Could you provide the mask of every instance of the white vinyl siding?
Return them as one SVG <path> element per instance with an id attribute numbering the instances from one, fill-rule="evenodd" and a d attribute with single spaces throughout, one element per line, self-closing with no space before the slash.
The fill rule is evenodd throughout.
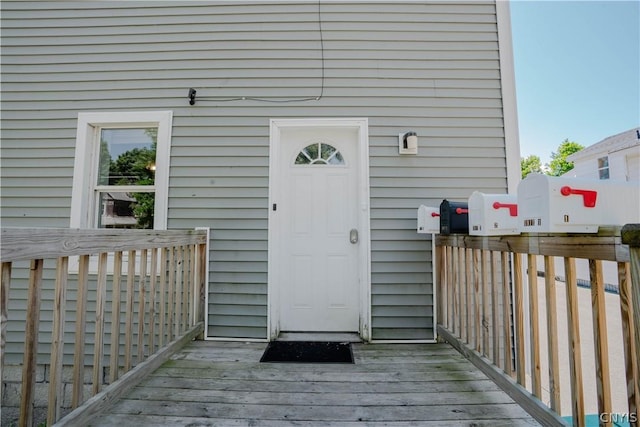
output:
<path id="1" fill-rule="evenodd" d="M 415 232 L 417 207 L 421 204 L 438 206 L 442 199 L 464 200 L 475 190 L 491 193 L 507 192 L 507 179 L 501 79 L 495 2 L 491 1 L 447 2 L 321 2 L 323 53 L 318 25 L 318 2 L 237 1 L 217 2 L 45 2 L 5 1 L 2 16 L 2 226 L 69 226 L 76 123 L 78 112 L 173 110 L 172 140 L 168 200 L 168 229 L 189 229 L 199 226 L 211 227 L 209 321 L 210 336 L 265 339 L 267 327 L 267 251 L 269 119 L 282 118 L 365 117 L 369 119 L 372 264 L 372 337 L 376 339 L 432 339 L 433 293 L 430 239 Z M 206 97 L 317 97 L 321 91 L 324 54 L 324 96 L 316 101 L 279 104 L 247 100 L 222 102 Z M 418 156 L 398 156 L 397 134 L 414 130 L 420 138 Z M 196 104 L 190 107 L 187 97 L 189 87 L 197 88 Z"/>

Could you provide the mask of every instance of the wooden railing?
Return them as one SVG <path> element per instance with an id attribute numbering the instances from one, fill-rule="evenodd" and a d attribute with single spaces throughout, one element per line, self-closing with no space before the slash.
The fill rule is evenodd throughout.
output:
<path id="1" fill-rule="evenodd" d="M 157 365 L 168 357 L 168 348 L 203 334 L 205 284 L 208 237 L 208 230 L 164 231 L 140 230 L 14 229 L 1 229 L 2 296 L 0 300 L 2 320 L 1 362 L 3 374 L 7 357 L 16 355 L 7 352 L 9 345 L 18 345 L 7 341 L 7 329 L 24 330 L 24 341 L 19 426 L 30 426 L 43 420 L 33 420 L 34 401 L 37 365 L 45 363 L 49 383 L 46 425 L 52 425 L 61 419 L 61 409 L 65 395 L 63 388 L 63 368 L 71 372 L 70 409 L 79 408 L 60 421 L 70 418 L 77 424 L 82 421 L 81 409 L 93 410 L 85 401 L 85 370 L 90 370 L 92 396 L 102 393 L 101 399 L 94 399 L 93 406 L 113 400 L 127 388 L 125 381 L 130 381 L 137 376 L 136 370 Z M 52 336 L 50 342 L 41 342 L 42 331 Z M 65 353 L 65 336 L 74 349 Z M 49 348 L 44 357 L 38 350 L 38 345 Z M 48 312 L 47 321 L 41 320 L 41 312 Z M 12 295 L 23 295 L 26 290 L 26 297 L 12 299 Z M 84 343 L 92 334 L 93 343 Z M 71 323 L 74 330 L 64 333 Z M 95 331 L 88 334 L 88 325 Z M 52 297 L 43 298 L 44 291 Z"/>
<path id="2" fill-rule="evenodd" d="M 460 235 L 436 236 L 436 250 L 438 282 L 438 331 L 440 338 L 448 341 L 506 390 L 522 406 L 545 425 L 563 425 L 570 416 L 574 425 L 585 425 L 585 397 L 597 400 L 598 422 L 604 426 L 622 420 L 638 426 L 640 348 L 638 334 L 640 327 L 640 233 L 637 224 L 623 227 L 624 245 L 620 229 L 602 231 L 597 235 L 570 235 L 536 234 L 513 236 L 487 237 Z M 604 292 L 603 261 L 615 263 L 618 295 Z M 584 288 L 579 290 L 575 259 L 580 259 L 590 280 L 581 282 Z M 612 388 L 624 396 L 612 405 Z M 621 365 L 611 369 L 611 356 L 618 356 Z M 618 330 L 608 329 L 607 322 L 615 318 Z M 585 375 L 593 379 L 591 388 L 585 387 Z M 585 367 L 585 359 L 594 364 L 595 370 Z M 556 268 L 564 270 L 564 278 L 556 275 Z M 589 322 L 579 323 L 585 315 L 591 318 Z M 613 341 L 618 343 L 618 347 L 608 348 Z M 584 334 L 587 329 L 593 329 L 593 334 Z M 612 370 L 622 372 L 616 377 Z M 610 311 L 606 310 L 605 303 L 609 303 Z M 611 297 L 616 299 L 612 308 Z"/>

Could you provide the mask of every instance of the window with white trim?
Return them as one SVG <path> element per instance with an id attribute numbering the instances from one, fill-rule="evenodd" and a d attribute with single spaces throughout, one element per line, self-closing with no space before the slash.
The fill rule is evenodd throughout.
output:
<path id="1" fill-rule="evenodd" d="M 79 113 L 75 157 L 70 227 L 75 228 L 131 228 L 166 229 L 167 221 L 168 176 L 172 115 L 172 111 L 154 111 L 150 112 L 127 112 Z"/>
<path id="2" fill-rule="evenodd" d="M 598 161 L 598 169 L 599 179 L 603 180 L 608 179 L 610 178 L 608 156 L 598 158 L 597 163 Z"/>

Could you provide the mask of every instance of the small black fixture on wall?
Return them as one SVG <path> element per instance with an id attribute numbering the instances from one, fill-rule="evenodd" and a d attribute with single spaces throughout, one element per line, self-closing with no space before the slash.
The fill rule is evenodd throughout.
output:
<path id="1" fill-rule="evenodd" d="M 189 102 L 190 105 L 194 105 L 196 101 L 196 89 L 192 88 L 190 88 L 188 92 L 188 96 Z"/>

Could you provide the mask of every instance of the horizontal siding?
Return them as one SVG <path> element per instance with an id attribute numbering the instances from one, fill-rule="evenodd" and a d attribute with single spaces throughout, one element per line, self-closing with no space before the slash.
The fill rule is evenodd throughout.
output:
<path id="1" fill-rule="evenodd" d="M 494 2 L 322 2 L 322 53 L 318 29 L 318 4 L 314 2 L 46 2 L 3 1 L 2 28 L 2 199 L 0 214 L 4 226 L 68 226 L 69 222 L 77 114 L 83 111 L 173 110 L 168 223 L 170 228 L 212 227 L 208 331 L 213 337 L 266 338 L 269 118 L 362 117 L 369 118 L 372 246 L 372 334 L 375 339 L 431 339 L 434 320 L 431 241 L 415 232 L 417 207 L 421 204 L 438 205 L 443 198 L 465 200 L 473 191 L 506 192 L 506 168 L 496 16 Z M 221 97 L 317 97 L 324 82 L 323 97 L 317 101 L 279 104 L 251 101 L 220 102 Z M 421 137 L 418 156 L 399 157 L 397 153 L 397 133 L 413 130 Z M 197 105 L 189 107 L 186 97 L 189 86 L 198 89 Z"/>

